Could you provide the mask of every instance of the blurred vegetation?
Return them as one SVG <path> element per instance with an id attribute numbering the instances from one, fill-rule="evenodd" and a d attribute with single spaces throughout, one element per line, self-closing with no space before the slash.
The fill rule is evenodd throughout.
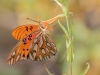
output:
<path id="1" fill-rule="evenodd" d="M 18 41 L 15 40 L 11 35 L 11 34 L 13 30 L 14 29 L 20 25 L 27 24 L 37 24 L 29 20 L 23 19 L 24 18 L 30 18 L 36 20 L 38 20 L 38 16 L 42 17 L 41 18 L 41 20 L 47 20 L 57 15 L 62 13 L 62 11 L 60 7 L 53 1 L 49 0 L 6 0 L 0 0 L 0 43 L 0 75 L 48 75 L 44 67 L 44 63 L 50 72 L 56 75 L 66 74 L 69 75 L 69 69 L 68 64 L 66 59 L 66 55 L 65 48 L 66 50 L 65 43 L 65 39 L 63 36 L 64 33 L 63 32 L 59 26 L 59 25 L 55 27 L 53 33 L 51 30 L 50 34 L 57 46 L 58 52 L 56 56 L 51 58 L 47 60 L 42 62 L 38 61 L 24 60 L 17 63 L 16 65 L 10 66 L 7 64 L 6 63 L 6 59 L 9 53 Z M 69 7 L 70 11 L 74 13 L 74 16 L 70 18 L 73 20 L 74 26 L 74 30 L 75 48 L 74 53 L 75 51 L 75 56 L 73 64 L 73 75 L 78 75 L 83 71 L 86 66 L 87 61 L 91 66 L 89 70 L 86 75 L 100 75 L 100 20 L 100 1 L 98 0 L 69 0 Z M 65 18 L 60 18 L 61 23 L 64 25 L 66 25 L 65 20 Z M 55 21 L 52 25 L 52 26 L 57 24 L 59 22 Z M 66 4 L 62 2 L 65 0 L 59 0 L 64 4 Z"/>

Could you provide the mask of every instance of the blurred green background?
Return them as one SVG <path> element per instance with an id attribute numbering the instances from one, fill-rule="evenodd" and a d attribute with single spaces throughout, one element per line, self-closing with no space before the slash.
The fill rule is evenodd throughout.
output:
<path id="1" fill-rule="evenodd" d="M 69 65 L 67 62 L 66 58 L 66 54 L 65 39 L 63 35 L 64 34 L 62 30 L 59 25 L 54 28 L 54 29 L 55 30 L 50 32 L 50 36 L 52 37 L 55 42 L 57 46 L 58 51 L 57 55 L 45 61 L 37 61 L 25 60 L 21 61 L 16 64 L 12 66 L 6 64 L 6 60 L 8 55 L 12 49 L 17 43 L 18 41 L 13 38 L 12 35 L 12 30 L 21 25 L 28 24 L 36 24 L 35 22 L 28 20 L 22 18 L 30 18 L 36 20 L 38 20 L 38 16 L 42 17 L 41 18 L 41 20 L 47 20 L 57 15 L 62 13 L 62 11 L 60 7 L 53 1 L 49 0 L 0 0 L 0 75 L 48 75 L 44 67 L 44 63 L 50 72 L 56 75 L 61 75 L 67 73 L 65 74 L 69 75 Z M 87 61 L 91 66 L 89 70 L 86 75 L 100 75 L 100 20 L 100 0 L 69 0 L 69 10 L 74 13 L 74 17 L 73 15 L 69 20 L 74 22 L 74 33 L 75 45 L 74 49 L 75 54 L 75 58 L 73 62 L 73 75 L 79 75 L 83 70 L 86 66 Z M 65 18 L 59 18 L 61 22 L 65 27 L 66 25 Z M 57 23 L 57 19 L 56 21 L 51 25 L 56 25 Z M 63 5 L 64 4 L 63 0 L 62 1 Z"/>

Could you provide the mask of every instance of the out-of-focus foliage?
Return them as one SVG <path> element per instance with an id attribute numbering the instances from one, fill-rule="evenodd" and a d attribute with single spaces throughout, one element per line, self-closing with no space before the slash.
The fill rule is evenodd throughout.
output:
<path id="1" fill-rule="evenodd" d="M 41 18 L 41 20 L 47 20 L 57 15 L 62 13 L 62 11 L 60 7 L 53 1 L 49 0 L 0 0 L 0 75 L 47 75 L 47 73 L 44 67 L 44 63 L 50 72 L 56 75 L 66 74 L 68 75 L 69 68 L 66 59 L 66 51 L 65 39 L 63 35 L 64 34 L 59 25 L 54 28 L 54 31 L 50 31 L 50 35 L 53 39 L 55 42 L 57 46 L 58 52 L 56 56 L 49 59 L 45 61 L 38 61 L 24 60 L 17 63 L 16 65 L 10 66 L 7 64 L 6 63 L 6 59 L 9 53 L 18 41 L 15 40 L 11 35 L 13 29 L 20 25 L 27 24 L 38 24 L 34 22 L 29 20 L 23 19 L 24 18 L 28 18 L 26 17 L 36 20 L 38 20 L 38 16 L 42 17 Z M 74 35 L 75 43 L 74 41 L 75 47 L 75 59 L 73 63 L 73 75 L 78 75 L 83 71 L 86 66 L 85 63 L 89 62 L 91 66 L 89 70 L 86 75 L 100 75 L 100 1 L 98 0 L 69 0 L 69 7 L 70 11 L 74 13 L 74 16 L 70 18 L 73 20 L 74 26 Z M 64 25 L 66 26 L 65 19 L 66 18 L 60 18 L 60 22 Z M 55 21 L 52 25 L 52 26 L 57 24 L 59 22 Z"/>

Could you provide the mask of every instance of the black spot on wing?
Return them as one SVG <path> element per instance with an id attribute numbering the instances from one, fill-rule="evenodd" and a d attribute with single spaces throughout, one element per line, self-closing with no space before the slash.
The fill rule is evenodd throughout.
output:
<path id="1" fill-rule="evenodd" d="M 25 29 L 26 27 L 26 31 L 28 31 L 28 27 L 26 25 Z"/>

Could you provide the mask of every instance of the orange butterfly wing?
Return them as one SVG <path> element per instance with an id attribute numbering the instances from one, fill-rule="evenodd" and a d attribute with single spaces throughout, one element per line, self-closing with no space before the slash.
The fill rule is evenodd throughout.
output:
<path id="1" fill-rule="evenodd" d="M 30 34 L 25 38 L 22 39 L 12 50 L 8 57 L 7 62 L 9 65 L 12 65 L 19 61 L 23 59 L 28 59 L 29 58 L 30 48 L 32 47 L 32 43 L 34 39 L 39 32 L 38 29 L 37 31 Z"/>
<path id="2" fill-rule="evenodd" d="M 12 33 L 12 35 L 15 39 L 20 40 L 21 40 L 26 36 L 32 32 L 37 30 L 39 26 L 30 24 L 26 25 L 23 25 L 16 28 Z"/>

